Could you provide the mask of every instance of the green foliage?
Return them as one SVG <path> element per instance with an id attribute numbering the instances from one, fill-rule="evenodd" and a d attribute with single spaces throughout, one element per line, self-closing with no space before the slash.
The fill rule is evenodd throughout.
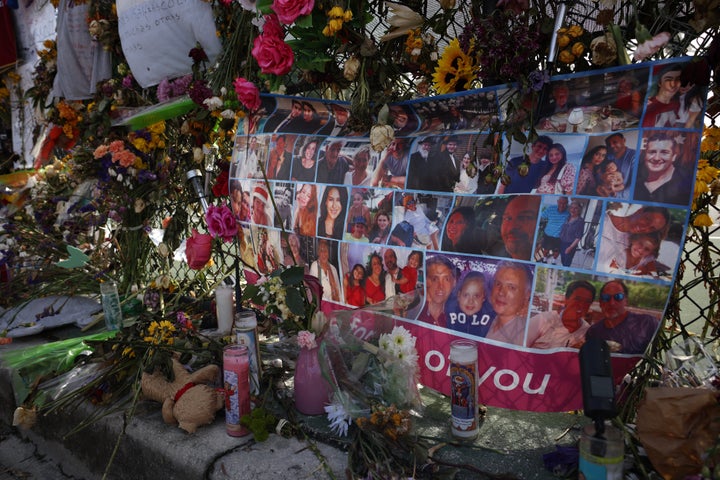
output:
<path id="1" fill-rule="evenodd" d="M 253 435 L 255 440 L 259 442 L 263 442 L 269 437 L 269 433 L 274 431 L 277 422 L 277 418 L 263 407 L 257 407 L 249 414 L 243 415 L 240 420 L 242 425 L 249 429 Z"/>

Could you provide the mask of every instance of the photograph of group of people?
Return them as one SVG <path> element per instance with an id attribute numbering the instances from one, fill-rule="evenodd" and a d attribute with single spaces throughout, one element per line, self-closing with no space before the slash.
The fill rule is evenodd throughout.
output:
<path id="1" fill-rule="evenodd" d="M 693 190 L 703 105 L 697 86 L 680 82 L 680 62 L 664 63 L 557 78 L 544 87 L 535 111 L 537 135 L 525 144 L 489 133 L 489 125 L 505 114 L 497 104 L 505 86 L 390 105 L 388 120 L 396 135 L 380 153 L 371 147 L 368 132 L 352 132 L 348 105 L 278 96 L 263 103 L 269 115 L 252 123 L 254 131 L 237 137 L 229 178 L 232 209 L 241 224 L 240 242 L 244 260 L 262 274 L 284 265 L 302 265 L 322 282 L 324 299 L 345 308 L 373 305 L 400 294 L 413 294 L 417 299 L 395 315 L 410 321 L 526 349 L 578 348 L 589 335 L 602 336 L 619 353 L 640 354 L 657 327 L 677 265 Z"/>

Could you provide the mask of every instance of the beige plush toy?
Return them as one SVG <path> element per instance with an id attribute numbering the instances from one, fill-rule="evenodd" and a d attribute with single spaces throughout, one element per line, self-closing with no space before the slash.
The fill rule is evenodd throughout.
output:
<path id="1" fill-rule="evenodd" d="M 218 381 L 220 374 L 220 368 L 216 365 L 208 365 L 192 373 L 187 372 L 178 359 L 173 359 L 173 370 L 175 378 L 173 382 L 169 382 L 161 372 L 156 370 L 153 374 L 143 373 L 141 381 L 142 394 L 147 398 L 162 403 L 162 415 L 165 422 L 169 424 L 179 424 L 180 428 L 190 433 L 194 433 L 198 426 L 212 423 L 215 417 L 216 412 L 224 406 L 224 395 L 219 391 L 205 384 L 205 383 Z"/>

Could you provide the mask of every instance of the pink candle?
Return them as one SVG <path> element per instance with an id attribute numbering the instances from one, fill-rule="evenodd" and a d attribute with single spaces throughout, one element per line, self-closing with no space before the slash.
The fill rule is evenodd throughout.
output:
<path id="1" fill-rule="evenodd" d="M 229 436 L 244 436 L 251 432 L 239 423 L 242 416 L 250 413 L 249 359 L 247 347 L 242 345 L 227 345 L 223 351 L 223 356 L 225 403 L 226 431 Z"/>

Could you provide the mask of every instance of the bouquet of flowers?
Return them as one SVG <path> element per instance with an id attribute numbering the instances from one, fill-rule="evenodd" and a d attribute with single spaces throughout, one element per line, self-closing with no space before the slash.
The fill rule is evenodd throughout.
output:
<path id="1" fill-rule="evenodd" d="M 323 331 L 325 324 L 323 314 L 319 309 L 322 296 L 322 287 L 317 277 L 305 274 L 303 266 L 292 266 L 288 267 L 280 267 L 266 276 L 260 277 L 256 283 L 247 285 L 243 291 L 242 300 L 245 305 L 257 310 L 266 317 L 277 322 L 283 333 L 291 335 L 303 331 L 311 331 L 318 335 Z"/>
<path id="2" fill-rule="evenodd" d="M 424 464 L 427 457 L 427 448 L 414 433 L 412 427 L 412 413 L 421 411 L 422 405 L 417 387 L 419 371 L 415 337 L 403 325 L 396 325 L 391 313 L 400 299 L 392 298 L 384 310 L 375 305 L 370 309 L 360 309 L 334 313 L 329 333 L 321 343 L 326 355 L 320 358 L 325 362 L 324 369 L 330 372 L 334 390 L 331 404 L 325 407 L 331 430 L 341 436 L 350 435 L 349 468 L 358 477 L 394 478 L 393 475 L 408 476 L 412 475 L 416 465 Z M 370 333 L 361 339 L 358 335 L 363 328 Z"/>

